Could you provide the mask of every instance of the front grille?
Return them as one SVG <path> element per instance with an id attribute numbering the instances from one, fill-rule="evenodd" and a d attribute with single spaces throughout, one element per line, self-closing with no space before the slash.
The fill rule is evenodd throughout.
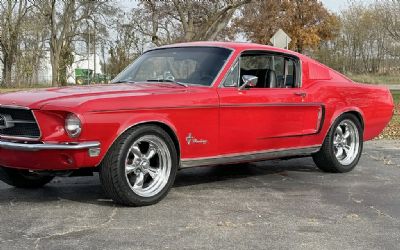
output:
<path id="1" fill-rule="evenodd" d="M 0 136 L 19 137 L 32 139 L 36 139 L 40 138 L 40 130 L 37 123 L 35 118 L 31 110 L 20 108 L 0 107 Z"/>

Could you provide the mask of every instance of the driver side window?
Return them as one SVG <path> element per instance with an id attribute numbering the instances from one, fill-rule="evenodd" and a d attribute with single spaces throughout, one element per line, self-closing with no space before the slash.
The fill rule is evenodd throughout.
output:
<path id="1" fill-rule="evenodd" d="M 252 52 L 243 53 L 237 61 L 233 65 L 227 73 L 223 83 L 223 87 L 237 87 L 243 85 L 243 77 L 244 75 L 257 77 L 257 85 L 252 88 L 296 88 L 300 86 L 299 61 L 295 58 L 288 55 L 275 54 L 255 51 L 250 51 Z"/>
<path id="2" fill-rule="evenodd" d="M 257 84 L 254 88 L 295 88 L 299 86 L 298 81 L 298 77 L 296 74 L 297 60 L 289 55 L 273 54 L 258 52 L 250 52 L 250 53 L 242 55 L 240 59 L 240 78 L 244 75 L 249 75 L 256 76 L 258 79 Z"/>
<path id="3" fill-rule="evenodd" d="M 251 88 L 296 88 L 300 86 L 299 60 L 294 57 L 287 55 L 257 51 L 250 51 L 242 54 L 232 67 L 225 77 L 223 84 L 224 87 L 237 87 L 243 85 L 243 77 L 244 75 L 257 77 L 257 85 Z"/>

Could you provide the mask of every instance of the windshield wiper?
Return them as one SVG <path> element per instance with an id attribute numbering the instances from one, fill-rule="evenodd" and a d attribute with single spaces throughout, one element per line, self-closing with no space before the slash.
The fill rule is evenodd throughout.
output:
<path id="1" fill-rule="evenodd" d="M 134 81 L 126 80 L 119 80 L 121 81 L 110 82 L 114 84 L 115 83 L 136 83 Z"/>
<path id="2" fill-rule="evenodd" d="M 188 87 L 188 84 L 182 82 L 174 81 L 176 80 L 164 79 L 149 79 L 145 81 L 150 82 L 169 82 L 177 84 L 181 86 Z"/>

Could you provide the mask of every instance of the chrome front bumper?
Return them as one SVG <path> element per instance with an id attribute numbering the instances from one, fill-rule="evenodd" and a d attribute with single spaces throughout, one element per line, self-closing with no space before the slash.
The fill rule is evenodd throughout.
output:
<path id="1" fill-rule="evenodd" d="M 97 141 L 86 142 L 72 143 L 62 143 L 64 144 L 49 143 L 35 144 L 21 143 L 2 141 L 0 141 L 0 148 L 13 150 L 28 151 L 54 150 L 71 150 L 94 149 L 99 149 L 101 144 Z"/>

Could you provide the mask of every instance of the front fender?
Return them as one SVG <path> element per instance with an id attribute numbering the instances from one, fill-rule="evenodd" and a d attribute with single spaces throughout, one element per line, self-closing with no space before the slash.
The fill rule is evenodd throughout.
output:
<path id="1" fill-rule="evenodd" d="M 85 120 L 85 126 L 81 138 L 95 139 L 101 142 L 101 153 L 96 159 L 95 166 L 98 166 L 115 141 L 125 132 L 129 129 L 140 124 L 151 123 L 159 123 L 169 127 L 174 132 L 179 144 L 179 136 L 176 128 L 169 119 L 167 115 L 150 111 L 150 112 L 139 113 L 137 112 L 124 111 L 122 112 L 110 112 L 88 113 L 84 114 Z"/>

